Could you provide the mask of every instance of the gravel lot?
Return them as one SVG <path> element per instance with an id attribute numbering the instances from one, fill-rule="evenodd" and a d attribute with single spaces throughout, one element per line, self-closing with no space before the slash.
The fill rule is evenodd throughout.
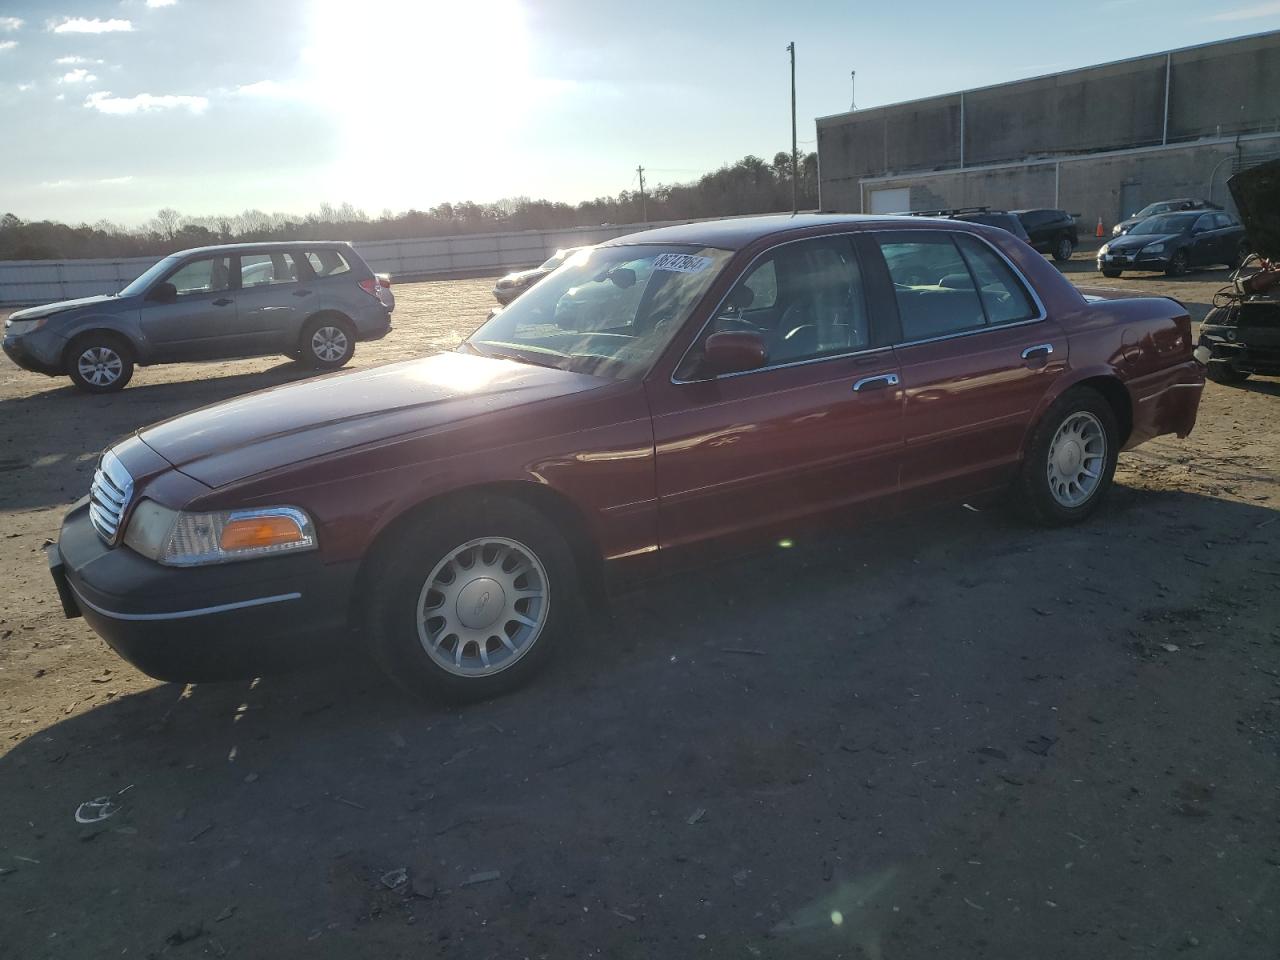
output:
<path id="1" fill-rule="evenodd" d="M 943 958 L 1278 957 L 1280 935 L 1280 382 L 1256 377 L 1240 390 L 1208 385 L 1197 430 L 1186 442 L 1166 437 L 1121 458 L 1116 490 L 1099 516 L 1082 528 L 1048 532 L 1022 526 L 999 511 L 947 510 L 719 565 L 618 598 L 585 639 L 527 691 L 458 712 L 409 703 L 357 656 L 295 676 L 184 688 L 147 679 L 113 656 L 80 620 L 63 620 L 40 553 L 66 506 L 86 491 L 97 451 L 125 432 L 197 406 L 304 375 L 276 359 L 141 369 L 123 394 L 93 398 L 0 361 L 0 568 L 6 585 L 0 631 L 0 955 L 16 957 L 758 957 Z M 357 350 L 357 368 L 452 346 L 485 316 L 491 279 L 399 285 L 394 334 Z M 1083 258 L 1067 268 L 1078 281 L 1179 296 L 1199 319 L 1225 274 L 1099 280 Z M 120 811 L 96 826 L 76 823 L 78 804 L 109 796 Z"/>

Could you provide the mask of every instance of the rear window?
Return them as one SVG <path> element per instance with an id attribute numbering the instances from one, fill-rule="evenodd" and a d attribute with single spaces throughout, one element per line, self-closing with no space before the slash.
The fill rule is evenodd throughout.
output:
<path id="1" fill-rule="evenodd" d="M 350 267 L 347 261 L 339 251 L 335 249 L 326 248 L 308 251 L 305 256 L 315 275 L 320 278 L 342 274 L 350 271 Z"/>
<path id="2" fill-rule="evenodd" d="M 298 280 L 298 265 L 293 254 L 284 252 L 242 255 L 241 260 L 241 287 L 246 288 L 292 282 Z"/>

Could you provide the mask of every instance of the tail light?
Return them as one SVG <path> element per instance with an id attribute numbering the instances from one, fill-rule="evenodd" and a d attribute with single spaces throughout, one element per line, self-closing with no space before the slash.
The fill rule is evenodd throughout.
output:
<path id="1" fill-rule="evenodd" d="M 384 288 L 390 289 L 391 285 L 391 278 L 390 274 L 380 273 L 375 275 L 375 277 L 381 286 Z"/>
<path id="2" fill-rule="evenodd" d="M 378 291 L 379 281 L 376 277 L 359 280 L 359 287 L 367 294 L 374 297 L 378 297 Z"/>

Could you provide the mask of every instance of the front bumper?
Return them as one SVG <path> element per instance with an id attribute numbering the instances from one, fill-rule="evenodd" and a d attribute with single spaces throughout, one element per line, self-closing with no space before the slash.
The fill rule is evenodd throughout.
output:
<path id="1" fill-rule="evenodd" d="M 47 547 L 50 570 L 67 616 L 80 615 L 121 657 L 156 679 L 189 682 L 247 678 L 332 656 L 347 622 L 355 564 L 324 564 L 318 553 L 191 568 L 170 568 L 156 563 L 125 547 L 107 547 L 90 524 L 86 497 L 66 515 L 58 542 Z"/>
<path id="2" fill-rule="evenodd" d="M 1236 328 L 1214 327 L 1202 327 L 1198 345 L 1206 349 L 1208 354 L 1205 361 L 1207 366 L 1228 366 L 1242 371 L 1267 375 L 1280 375 L 1280 336 L 1250 338 L 1247 342 L 1239 339 Z"/>
<path id="3" fill-rule="evenodd" d="M 57 377 L 64 372 L 60 363 L 52 361 L 38 354 L 23 337 L 11 336 L 5 336 L 0 344 L 5 354 L 18 366 L 29 371 Z"/>
<path id="4" fill-rule="evenodd" d="M 1112 253 L 1102 254 L 1097 257 L 1097 267 L 1100 272 L 1104 269 L 1131 269 L 1161 271 L 1165 270 L 1170 262 L 1169 256 L 1164 253 L 1154 254 L 1145 254 L 1141 249 L 1131 254 L 1127 253 Z"/>

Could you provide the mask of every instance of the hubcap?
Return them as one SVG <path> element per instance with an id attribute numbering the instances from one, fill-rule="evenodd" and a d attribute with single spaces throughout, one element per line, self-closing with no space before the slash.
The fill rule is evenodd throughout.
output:
<path id="1" fill-rule="evenodd" d="M 508 669 L 531 649 L 545 625 L 549 608 L 549 583 L 545 568 L 531 549 L 513 540 L 493 537 L 473 540 L 456 548 L 435 566 L 425 581 L 418 600 L 418 634 L 424 650 L 438 666 L 455 675 L 467 677 L 489 675 Z"/>
<path id="2" fill-rule="evenodd" d="M 77 363 L 78 373 L 88 382 L 97 386 L 107 386 L 115 382 L 121 375 L 123 367 L 122 358 L 110 347 L 101 346 L 87 348 L 79 357 Z"/>
<path id="3" fill-rule="evenodd" d="M 318 358 L 327 362 L 333 362 L 344 356 L 348 348 L 348 338 L 342 329 L 335 326 L 326 326 L 317 329 L 311 339 L 311 346 L 313 351 Z"/>
<path id="4" fill-rule="evenodd" d="M 1106 435 L 1101 423 L 1093 414 L 1086 411 L 1078 411 L 1070 416 L 1061 424 L 1050 445 L 1047 466 L 1047 474 L 1050 491 L 1057 502 L 1066 507 L 1077 507 L 1089 500 L 1098 489 L 1106 461 Z"/>

